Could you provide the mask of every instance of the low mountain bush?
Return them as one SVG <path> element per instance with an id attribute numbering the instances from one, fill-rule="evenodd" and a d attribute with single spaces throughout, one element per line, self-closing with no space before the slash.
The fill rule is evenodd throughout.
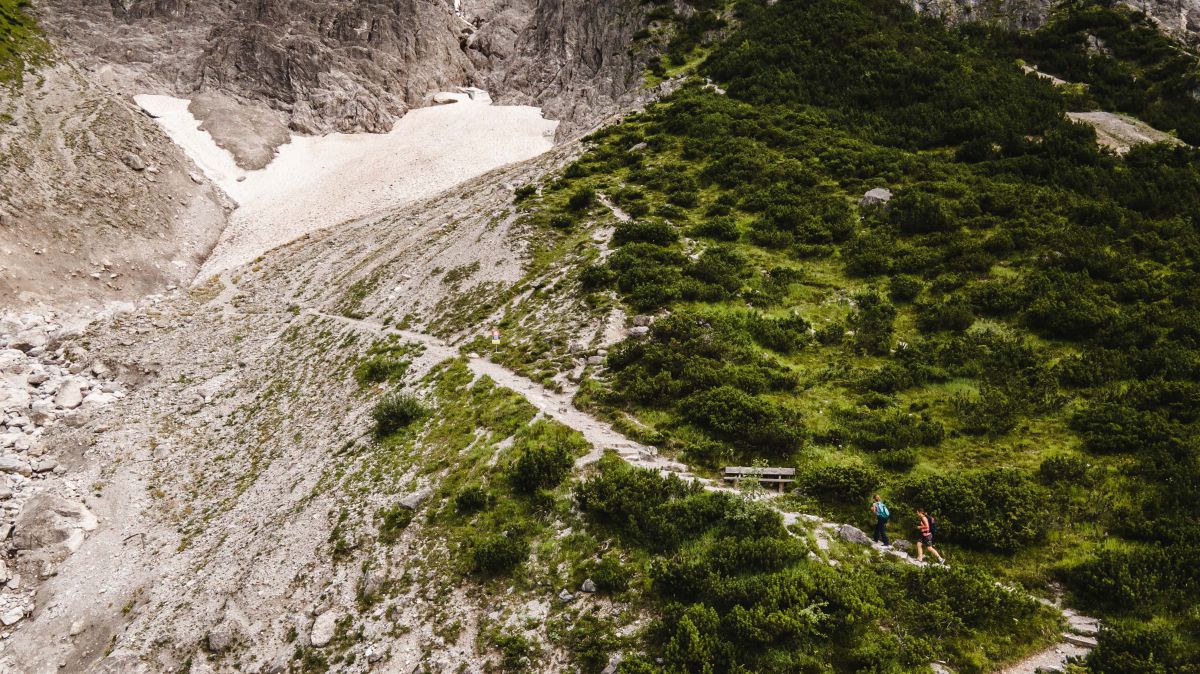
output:
<path id="1" fill-rule="evenodd" d="M 476 542 L 472 548 L 471 555 L 474 570 L 486 575 L 497 575 L 510 572 L 524 562 L 530 554 L 530 543 L 525 537 L 510 532 L 504 534 L 488 536 Z"/>
<path id="2" fill-rule="evenodd" d="M 904 500 L 917 506 L 922 506 L 938 519 L 940 535 L 947 540 L 974 547 L 1012 552 L 1039 541 L 1048 530 L 1048 498 L 1046 490 L 1015 469 L 994 469 L 988 471 L 964 473 L 947 476 L 930 476 L 916 480 L 905 488 Z"/>
<path id="3" fill-rule="evenodd" d="M 377 438 L 384 438 L 400 431 L 426 415 L 428 411 L 415 395 L 400 393 L 394 393 L 386 396 L 378 402 L 372 410 L 371 416 L 374 423 L 374 433 Z"/>

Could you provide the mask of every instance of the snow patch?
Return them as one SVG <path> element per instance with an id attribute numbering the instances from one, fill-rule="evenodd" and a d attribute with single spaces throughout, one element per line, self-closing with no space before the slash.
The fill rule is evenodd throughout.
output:
<path id="1" fill-rule="evenodd" d="M 544 119 L 539 108 L 524 106 L 493 106 L 485 90 L 468 89 L 452 94 L 456 103 L 412 110 L 399 120 L 388 134 L 331 134 L 323 136 L 293 135 L 290 142 L 280 147 L 274 161 L 259 171 L 242 171 L 228 151 L 220 148 L 187 109 L 189 100 L 157 95 L 139 95 L 134 98 L 212 181 L 238 204 L 222 237 L 197 276 L 197 281 L 248 262 L 271 249 L 309 233 L 429 197 L 503 165 L 530 159 L 552 148 L 557 121 Z"/>

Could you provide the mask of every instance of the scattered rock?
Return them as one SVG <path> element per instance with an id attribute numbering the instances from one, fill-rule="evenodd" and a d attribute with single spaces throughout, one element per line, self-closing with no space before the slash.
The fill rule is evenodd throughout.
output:
<path id="1" fill-rule="evenodd" d="M 63 381 L 63 383 L 55 394 L 54 404 L 65 409 L 74 409 L 80 406 L 84 399 L 80 382 L 73 378 Z"/>
<path id="2" fill-rule="evenodd" d="M 648 315 L 636 315 L 631 319 L 633 326 L 649 326 L 653 321 L 653 317 Z"/>
<path id="3" fill-rule="evenodd" d="M 44 457 L 31 466 L 34 473 L 43 473 L 52 471 L 59 466 L 57 459 L 51 457 Z"/>
<path id="4" fill-rule="evenodd" d="M 25 615 L 25 609 L 22 607 L 15 607 L 0 615 L 0 623 L 7 627 L 16 623 L 22 619 Z"/>
<path id="5" fill-rule="evenodd" d="M 339 612 L 335 611 L 328 611 L 318 616 L 314 621 L 310 635 L 310 642 L 313 647 L 323 647 L 329 644 L 334 635 L 337 621 L 340 616 Z"/>
<path id="6" fill-rule="evenodd" d="M 85 628 L 85 623 L 81 620 L 76 620 L 71 623 L 69 630 L 69 636 L 77 636 L 83 632 Z"/>
<path id="7" fill-rule="evenodd" d="M 564 588 L 558 595 L 559 599 L 564 602 L 571 602 L 576 599 L 576 595 L 568 590 Z"/>
<path id="8" fill-rule="evenodd" d="M 43 426 L 54 419 L 54 404 L 48 400 L 39 400 L 33 402 L 30 407 L 29 419 L 37 426 Z"/>
<path id="9" fill-rule="evenodd" d="M 43 330 L 29 329 L 19 333 L 8 343 L 11 348 L 27 353 L 37 348 L 45 347 L 48 341 L 47 335 Z"/>
<path id="10" fill-rule="evenodd" d="M 1063 640 L 1071 644 L 1085 648 L 1093 649 L 1097 647 L 1098 643 L 1096 638 L 1089 636 L 1070 633 L 1063 634 Z"/>
<path id="11" fill-rule="evenodd" d="M 21 388 L 9 387 L 4 387 L 0 382 L 0 412 L 19 411 L 29 408 L 31 402 L 31 398 L 28 392 Z"/>
<path id="12" fill-rule="evenodd" d="M 891 542 L 891 547 L 897 551 L 906 552 L 910 551 L 913 547 L 913 544 L 909 541 L 905 539 L 893 539 Z"/>
<path id="13" fill-rule="evenodd" d="M 603 365 L 605 362 L 605 357 L 598 355 L 595 355 L 588 357 L 586 361 L 588 365 Z"/>
<path id="14" fill-rule="evenodd" d="M 8 455 L 0 457 L 0 473 L 17 473 L 24 474 L 27 472 L 33 472 L 28 462 L 16 456 Z"/>
<path id="15" fill-rule="evenodd" d="M 123 162 L 130 168 L 136 171 L 143 171 L 146 169 L 146 165 L 143 159 L 138 155 L 134 153 L 126 153 L 122 158 Z"/>
<path id="16" fill-rule="evenodd" d="M 650 333 L 650 328 L 647 326 L 636 326 L 629 329 L 628 333 L 631 337 L 640 338 L 646 337 Z"/>
<path id="17" fill-rule="evenodd" d="M 244 631 L 238 621 L 227 618 L 207 632 L 205 644 L 208 650 L 214 653 L 224 653 L 243 639 Z"/>
<path id="18" fill-rule="evenodd" d="M 885 188 L 874 188 L 865 193 L 858 203 L 860 207 L 871 208 L 882 206 L 888 203 L 892 197 L 891 191 Z"/>
<path id="19" fill-rule="evenodd" d="M 580 588 L 582 592 L 589 593 L 594 593 L 598 590 L 594 582 L 591 578 L 587 578 L 582 584 Z"/>
<path id="20" fill-rule="evenodd" d="M 425 487 L 400 499 L 399 504 L 401 507 L 413 510 L 417 508 L 432 495 L 432 489 Z"/>
<path id="21" fill-rule="evenodd" d="M 363 596 L 370 596 L 377 595 L 382 588 L 384 580 L 384 574 L 377 570 L 373 569 L 369 569 L 363 573 L 361 584 L 361 588 Z"/>
<path id="22" fill-rule="evenodd" d="M 622 659 L 620 655 L 613 655 L 610 659 L 607 665 L 601 672 L 601 674 L 616 674 L 621 663 Z"/>

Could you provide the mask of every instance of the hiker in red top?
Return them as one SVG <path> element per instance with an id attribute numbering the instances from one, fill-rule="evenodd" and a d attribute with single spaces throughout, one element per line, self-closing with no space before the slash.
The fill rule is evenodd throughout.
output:
<path id="1" fill-rule="evenodd" d="M 933 537 L 936 532 L 936 520 L 930 516 L 922 509 L 918 508 L 916 512 L 918 516 L 918 529 L 920 535 L 916 545 L 917 549 L 917 562 L 923 561 L 925 548 L 936 557 L 940 563 L 945 564 L 945 559 L 933 546 Z"/>

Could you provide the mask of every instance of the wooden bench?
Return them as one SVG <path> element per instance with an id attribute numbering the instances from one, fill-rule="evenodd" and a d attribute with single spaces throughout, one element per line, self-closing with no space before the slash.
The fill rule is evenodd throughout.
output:
<path id="1" fill-rule="evenodd" d="M 782 493 L 786 484 L 794 483 L 796 470 L 792 468 L 766 467 L 731 467 L 723 468 L 723 480 L 737 485 L 744 479 L 756 479 L 760 485 L 766 486 L 771 485 L 775 486 L 778 491 Z"/>

